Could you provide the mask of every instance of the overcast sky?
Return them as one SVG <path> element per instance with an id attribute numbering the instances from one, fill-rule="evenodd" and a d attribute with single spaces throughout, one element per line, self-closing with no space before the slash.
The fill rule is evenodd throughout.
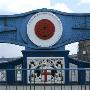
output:
<path id="1" fill-rule="evenodd" d="M 0 15 L 6 15 L 17 14 L 26 12 L 37 9 L 44 8 L 53 9 L 65 12 L 74 13 L 72 12 L 77 13 L 90 13 L 90 0 L 0 0 Z M 1 44 L 0 45 L 0 57 L 15 57 L 22 56 L 22 55 L 21 51 L 24 50 L 24 47 L 21 47 L 17 45 Z M 76 54 L 78 49 L 78 43 L 77 43 L 70 45 L 66 46 L 66 49 L 69 50 L 70 50 L 70 54 Z"/>

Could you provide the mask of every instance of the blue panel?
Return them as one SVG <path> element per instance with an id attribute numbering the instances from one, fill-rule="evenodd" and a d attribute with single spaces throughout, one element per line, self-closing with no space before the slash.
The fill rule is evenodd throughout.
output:
<path id="1" fill-rule="evenodd" d="M 17 15 L 1 15 L 0 18 L 0 43 L 11 43 L 19 45 L 25 46 L 25 51 L 22 51 L 23 55 L 23 60 L 21 59 L 17 61 L 3 63 L 0 63 L 0 69 L 14 69 L 16 64 L 17 65 L 22 64 L 22 68 L 25 69 L 27 69 L 27 57 L 53 57 L 51 56 L 58 57 L 65 57 L 65 68 L 69 68 L 69 63 L 74 63 L 72 64 L 78 65 L 78 68 L 90 68 L 90 63 L 83 62 L 74 60 L 68 57 L 68 55 L 69 51 L 64 51 L 65 45 L 70 44 L 68 43 L 78 42 L 82 40 L 85 40 L 90 39 L 90 14 L 86 14 L 82 13 L 83 14 L 68 13 L 64 13 L 59 11 L 48 9 L 37 9 L 39 10 L 34 10 L 30 12 Z M 32 43 L 28 37 L 27 32 L 27 24 L 31 17 L 37 13 L 39 12 L 52 12 L 54 14 L 61 20 L 63 28 L 63 31 L 62 35 L 60 39 L 56 44 L 51 47 L 46 48 L 42 48 L 37 46 L 33 43 Z M 13 72 L 7 71 L 7 78 L 8 84 L 15 83 L 15 79 L 12 79 L 11 80 L 10 75 L 14 76 L 12 77 L 14 78 L 15 76 L 15 72 Z M 85 82 L 85 71 L 83 70 L 79 72 L 78 75 L 81 78 L 78 78 L 80 84 L 84 84 Z M 27 74 L 26 70 L 22 72 L 23 76 L 22 75 L 23 83 L 24 84 L 28 83 L 27 82 Z M 70 83 L 69 82 L 69 74 L 68 70 L 66 70 L 65 81 L 66 84 Z"/>
<path id="2" fill-rule="evenodd" d="M 1 83 L 2 83 L 5 84 L 3 83 L 7 84 L 5 83 L 10 84 L 15 84 L 16 83 L 15 80 L 15 70 L 14 70 L 16 65 L 19 65 L 23 63 L 23 59 L 21 58 L 14 61 L 8 62 L 6 62 L 0 63 L 0 69 L 5 69 L 6 71 L 6 77 L 7 79 L 6 80 L 8 81 L 4 82 L 0 82 Z M 11 77 L 12 77 L 12 78 L 11 79 Z M 17 81 L 17 83 L 18 83 L 18 82 Z M 21 83 L 22 83 L 22 82 L 21 81 Z"/>
<path id="3" fill-rule="evenodd" d="M 24 61 L 23 59 L 23 68 L 26 69 L 27 69 L 27 57 L 64 57 L 65 59 L 64 58 L 65 61 L 65 65 L 66 63 L 65 68 L 68 68 L 68 57 L 67 59 L 69 52 L 70 51 L 56 51 L 52 50 L 54 51 L 46 50 L 41 51 L 43 50 L 34 50 L 32 51 L 22 51 L 24 59 L 23 57 Z M 23 81 L 24 79 L 23 83 L 26 84 L 27 82 L 27 76 L 26 78 L 27 74 L 27 71 L 24 71 L 23 74 Z M 67 78 L 69 77 L 68 74 L 67 70 L 65 73 L 67 73 L 65 76 L 65 83 L 68 83 L 69 82 Z"/>
<path id="4" fill-rule="evenodd" d="M 46 8 L 42 9 L 34 10 L 30 12 L 17 15 L 1 15 L 0 18 L 0 42 L 9 43 L 11 43 L 21 45 L 26 47 L 26 50 L 28 47 L 28 50 L 35 49 L 40 49 L 40 47 L 38 47 L 32 43 L 29 39 L 27 35 L 27 24 L 30 18 L 35 14 L 39 12 L 50 12 L 54 13 L 57 17 L 59 17 L 62 23 L 63 29 L 63 33 L 61 38 L 58 43 L 57 42 L 54 46 L 47 48 L 49 49 L 60 50 L 64 50 L 64 46 L 67 44 L 75 42 L 80 42 L 78 41 L 83 40 L 90 39 L 90 26 L 89 28 L 90 24 L 89 22 L 90 20 L 90 14 L 86 14 L 82 13 L 82 14 L 77 13 L 79 14 L 71 13 L 62 13 L 62 12 L 50 9 L 44 9 Z"/>

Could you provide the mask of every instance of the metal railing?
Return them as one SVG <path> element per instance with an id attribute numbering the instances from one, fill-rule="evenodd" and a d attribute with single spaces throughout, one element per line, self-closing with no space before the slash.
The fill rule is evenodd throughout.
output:
<path id="1" fill-rule="evenodd" d="M 0 90 L 90 90 L 90 69 L 88 68 L 82 69 L 84 68 L 79 68 L 81 69 L 15 69 L 17 70 L 13 69 L 0 69 Z M 80 81 L 81 80 L 83 81 Z"/>

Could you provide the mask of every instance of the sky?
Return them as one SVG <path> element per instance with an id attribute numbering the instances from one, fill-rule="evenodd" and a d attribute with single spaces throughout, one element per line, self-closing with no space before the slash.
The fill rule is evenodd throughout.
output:
<path id="1" fill-rule="evenodd" d="M 74 13 L 90 13 L 90 0 L 0 0 L 0 15 L 7 15 L 18 14 L 30 11 L 37 9 L 45 8 L 58 10 L 63 12 Z M 17 45 L 9 44 L 2 44 L 1 42 L 0 47 L 0 57 L 18 57 L 22 56 L 22 55 L 21 51 L 25 49 L 26 48 Z M 70 44 L 64 48 L 67 50 L 70 50 L 70 55 L 72 54 L 76 54 L 78 50 L 78 42 L 77 42 L 73 44 Z"/>

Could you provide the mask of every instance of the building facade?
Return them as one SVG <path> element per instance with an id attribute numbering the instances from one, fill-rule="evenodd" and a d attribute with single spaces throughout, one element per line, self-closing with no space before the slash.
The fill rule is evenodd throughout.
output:
<path id="1" fill-rule="evenodd" d="M 90 62 L 90 40 L 85 40 L 87 41 L 80 41 L 79 44 L 78 49 L 79 47 L 78 55 L 78 59 L 85 61 L 86 61 Z"/>

